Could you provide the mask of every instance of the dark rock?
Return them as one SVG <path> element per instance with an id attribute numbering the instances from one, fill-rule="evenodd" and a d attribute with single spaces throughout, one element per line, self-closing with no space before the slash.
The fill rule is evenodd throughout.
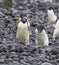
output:
<path id="1" fill-rule="evenodd" d="M 32 23 L 31 25 L 32 27 L 36 27 L 37 25 L 37 23 Z"/>
<path id="2" fill-rule="evenodd" d="M 56 62 L 59 63 L 59 59 L 56 59 Z"/>
<path id="3" fill-rule="evenodd" d="M 33 47 L 31 53 L 35 54 L 34 53 L 38 50 L 34 47 Z"/>
<path id="4" fill-rule="evenodd" d="M 3 52 L 7 52 L 7 50 L 4 46 L 2 49 Z"/>
<path id="5" fill-rule="evenodd" d="M 59 54 L 59 50 L 58 52 L 59 49 L 54 47 L 54 48 L 51 49 L 50 53 L 52 53 L 54 55 Z"/>
<path id="6" fill-rule="evenodd" d="M 20 53 L 24 52 L 24 49 L 20 46 L 21 47 L 17 47 L 15 50 L 15 51 Z"/>
<path id="7" fill-rule="evenodd" d="M 39 54 L 40 52 L 41 54 L 42 50 L 39 46 L 37 49 Z"/>

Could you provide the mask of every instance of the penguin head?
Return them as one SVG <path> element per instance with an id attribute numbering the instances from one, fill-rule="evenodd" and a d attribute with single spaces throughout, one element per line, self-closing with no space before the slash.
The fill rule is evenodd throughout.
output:
<path id="1" fill-rule="evenodd" d="M 27 21 L 28 20 L 24 17 L 21 19 L 22 23 L 26 23 Z"/>
<path id="2" fill-rule="evenodd" d="M 49 10 L 53 9 L 53 7 L 49 7 Z"/>
<path id="3" fill-rule="evenodd" d="M 54 15 L 54 12 L 52 7 L 48 9 L 48 13 Z"/>
<path id="4" fill-rule="evenodd" d="M 21 13 L 20 15 L 22 23 L 26 23 L 27 21 L 27 17 L 25 13 Z"/>
<path id="5" fill-rule="evenodd" d="M 26 13 L 21 13 L 20 16 L 21 18 L 26 17 Z"/>
<path id="6" fill-rule="evenodd" d="M 38 32 L 40 33 L 45 29 L 43 25 L 38 25 L 37 28 Z"/>

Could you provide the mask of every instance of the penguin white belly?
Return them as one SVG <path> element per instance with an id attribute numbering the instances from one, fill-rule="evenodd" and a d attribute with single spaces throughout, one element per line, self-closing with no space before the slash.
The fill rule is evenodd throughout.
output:
<path id="1" fill-rule="evenodd" d="M 55 29 L 53 35 L 53 39 L 56 39 L 54 38 L 59 37 L 59 29 Z"/>
<path id="2" fill-rule="evenodd" d="M 20 42 L 27 44 L 28 43 L 29 45 L 29 32 L 27 27 L 23 27 L 21 26 L 19 27 L 18 28 L 16 38 L 20 40 Z"/>
<path id="3" fill-rule="evenodd" d="M 58 21 L 57 21 L 55 26 L 53 27 L 58 28 L 59 28 L 59 18 Z"/>
<path id="4" fill-rule="evenodd" d="M 37 42 L 39 45 L 43 45 L 43 40 L 41 36 L 43 36 L 39 34 L 41 33 L 38 33 L 37 36 Z"/>
<path id="5" fill-rule="evenodd" d="M 45 31 L 44 30 L 40 33 L 38 33 L 36 39 L 37 37 L 37 41 L 39 45 L 42 45 L 45 46 L 43 45 L 48 46 L 49 44 L 49 42 L 48 37 Z"/>
<path id="6" fill-rule="evenodd" d="M 26 43 L 25 42 L 26 38 L 26 29 L 23 27 L 19 27 L 19 36 L 20 42 Z"/>
<path id="7" fill-rule="evenodd" d="M 48 15 L 48 21 L 51 22 L 55 22 L 57 18 L 55 15 Z"/>

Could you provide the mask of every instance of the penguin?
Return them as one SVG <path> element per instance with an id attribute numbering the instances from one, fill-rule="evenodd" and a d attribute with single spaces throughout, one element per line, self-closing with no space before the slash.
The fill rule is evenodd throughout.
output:
<path id="1" fill-rule="evenodd" d="M 54 13 L 53 9 L 51 8 L 53 7 L 50 7 L 47 12 L 48 19 L 49 23 L 54 23 L 56 21 L 57 17 Z"/>
<path id="2" fill-rule="evenodd" d="M 54 40 L 59 37 L 59 19 L 58 19 L 54 27 L 55 28 L 53 34 L 53 40 Z"/>
<path id="3" fill-rule="evenodd" d="M 55 30 L 54 28 L 53 36 L 53 40 L 54 40 L 59 37 L 59 29 L 57 27 Z"/>
<path id="4" fill-rule="evenodd" d="M 49 46 L 49 41 L 48 36 L 43 25 L 38 25 L 36 28 L 35 33 L 36 31 L 36 37 L 35 41 L 36 45 L 39 45 L 44 47 Z"/>
<path id="5" fill-rule="evenodd" d="M 59 16 L 58 18 L 55 25 L 54 26 L 55 30 L 57 28 L 59 28 Z"/>
<path id="6" fill-rule="evenodd" d="M 29 45 L 29 35 L 28 24 L 27 19 L 24 17 L 22 17 L 20 22 L 19 22 L 17 31 L 16 35 L 16 39 L 20 40 L 20 42 L 26 45 Z"/>
<path id="7" fill-rule="evenodd" d="M 27 20 L 28 28 L 30 31 L 30 22 L 27 17 L 23 17 Z"/>
<path id="8" fill-rule="evenodd" d="M 26 20 L 28 25 L 28 29 L 30 29 L 30 22 L 27 17 L 26 13 L 21 13 L 20 16 L 19 20 L 24 21 L 22 20 Z"/>

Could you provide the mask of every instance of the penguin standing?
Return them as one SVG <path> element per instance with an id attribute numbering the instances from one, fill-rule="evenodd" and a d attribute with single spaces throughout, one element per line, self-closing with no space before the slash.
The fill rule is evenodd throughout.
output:
<path id="1" fill-rule="evenodd" d="M 55 30 L 57 28 L 59 28 L 59 17 L 58 17 L 55 25 L 54 26 Z"/>
<path id="2" fill-rule="evenodd" d="M 59 37 L 59 29 L 57 27 L 54 31 L 53 36 L 53 40 L 54 40 Z"/>
<path id="3" fill-rule="evenodd" d="M 57 17 L 54 13 L 53 9 L 51 8 L 49 8 L 48 12 L 47 10 L 48 19 L 49 23 L 51 23 L 56 21 Z"/>
<path id="4" fill-rule="evenodd" d="M 53 40 L 55 40 L 58 36 L 59 38 L 59 19 L 58 19 L 54 27 L 55 27 L 53 34 Z"/>
<path id="5" fill-rule="evenodd" d="M 28 23 L 27 19 L 24 17 L 22 17 L 20 22 L 19 22 L 17 31 L 16 36 L 16 38 L 20 40 L 20 42 L 26 44 L 24 45 L 29 45 L 29 34 Z"/>
<path id="6" fill-rule="evenodd" d="M 48 36 L 45 30 L 43 25 L 38 25 L 35 31 L 36 33 L 36 40 L 35 38 L 36 45 L 39 45 L 44 46 L 44 47 L 49 45 L 49 41 Z"/>

